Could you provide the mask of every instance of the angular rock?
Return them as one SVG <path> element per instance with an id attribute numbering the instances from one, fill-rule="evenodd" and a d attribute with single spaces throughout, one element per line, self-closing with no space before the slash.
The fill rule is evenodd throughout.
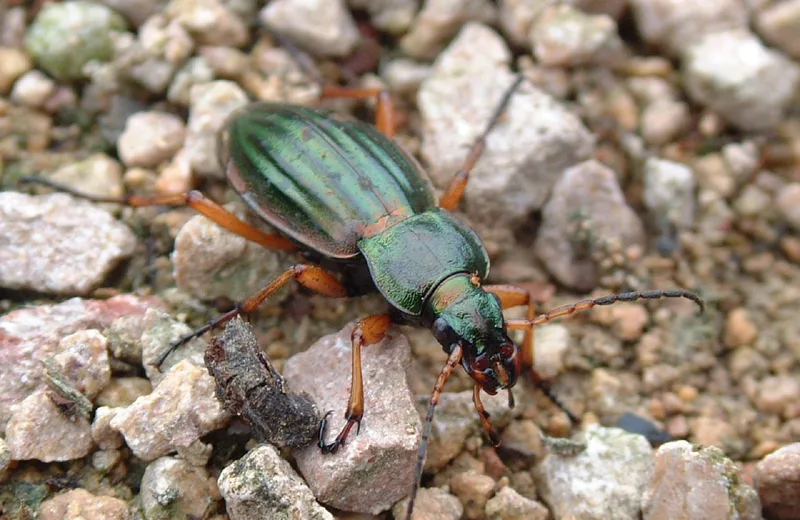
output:
<path id="1" fill-rule="evenodd" d="M 124 196 L 123 169 L 119 162 L 104 154 L 98 153 L 90 156 L 84 160 L 73 163 L 58 169 L 48 179 L 64 184 L 82 193 L 103 197 L 120 197 Z"/>
<path id="2" fill-rule="evenodd" d="M 648 104 L 642 112 L 640 122 L 640 129 L 642 136 L 649 145 L 661 146 L 676 140 L 688 129 L 691 122 L 691 114 L 689 106 L 685 102 L 667 99 L 661 99 Z"/>
<path id="3" fill-rule="evenodd" d="M 39 515 L 40 520 L 128 520 L 134 517 L 129 512 L 128 504 L 123 500 L 108 496 L 94 495 L 84 489 L 73 489 L 41 503 Z"/>
<path id="4" fill-rule="evenodd" d="M 748 11 L 741 0 L 706 0 L 702 2 L 688 2 L 681 0 L 631 0 L 631 4 L 639 32 L 647 43 L 661 47 L 674 56 L 678 56 L 687 47 L 698 42 L 707 35 L 723 31 L 748 28 Z"/>
<path id="5" fill-rule="evenodd" d="M 800 81 L 800 67 L 776 51 L 769 49 L 754 35 L 745 30 L 710 34 L 685 50 L 682 74 L 689 98 L 715 111 L 740 129 L 748 131 L 762 131 L 770 129 L 779 122 L 790 103 Z"/>
<path id="6" fill-rule="evenodd" d="M 761 518 L 758 496 L 752 488 L 739 482 L 738 468 L 715 447 L 696 447 L 685 441 L 676 441 L 662 445 L 655 454 L 655 470 L 642 499 L 642 520 L 670 520 L 674 519 L 691 520 L 756 520 Z"/>
<path id="7" fill-rule="evenodd" d="M 648 158 L 644 166 L 644 202 L 654 222 L 661 224 L 665 222 L 671 223 L 679 229 L 685 229 L 691 227 L 695 221 L 695 181 L 693 172 L 689 167 L 676 162 L 653 158 Z"/>
<path id="8" fill-rule="evenodd" d="M 442 48 L 463 26 L 474 23 L 492 24 L 496 18 L 496 7 L 486 0 L 427 0 L 415 19 L 410 30 L 400 41 L 399 46 L 405 54 L 413 58 L 424 60 L 432 60 Z"/>
<path id="9" fill-rule="evenodd" d="M 543 10 L 531 28 L 530 35 L 531 46 L 536 57 L 542 65 L 560 67 L 570 66 L 592 65 L 608 67 L 622 62 L 625 57 L 624 46 L 619 36 L 615 20 L 608 15 L 590 15 L 568 5 L 557 5 Z"/>
<path id="10" fill-rule="evenodd" d="M 26 35 L 25 44 L 39 67 L 58 79 L 66 80 L 82 78 L 84 66 L 91 61 L 108 61 L 114 57 L 113 33 L 123 31 L 127 28 L 124 19 L 106 6 L 83 0 L 72 2 L 47 4 L 41 9 Z M 63 44 L 70 41 L 70 45 Z"/>
<path id="11" fill-rule="evenodd" d="M 411 25 L 417 12 L 419 0 L 350 0 L 348 3 L 351 8 L 366 10 L 369 14 L 372 22 L 376 28 L 394 35 L 401 35 L 407 31 Z"/>
<path id="12" fill-rule="evenodd" d="M 130 167 L 136 166 L 148 168 L 152 168 L 172 158 L 182 146 L 185 138 L 185 126 L 181 118 L 175 115 L 156 111 L 134 113 L 127 121 L 124 130 L 117 143 L 118 151 L 123 162 Z"/>
<path id="13" fill-rule="evenodd" d="M 178 21 L 194 38 L 200 45 L 220 45 L 236 47 L 240 47 L 246 44 L 249 38 L 248 27 L 229 5 L 230 2 L 215 0 L 171 0 L 164 11 L 170 19 Z"/>
<path id="14" fill-rule="evenodd" d="M 789 0 L 770 5 L 758 12 L 755 18 L 755 26 L 759 34 L 765 41 L 781 50 L 795 59 L 800 59 L 800 40 L 796 37 L 800 30 L 800 0 Z"/>
<path id="15" fill-rule="evenodd" d="M 174 319 L 166 313 L 155 310 L 148 310 L 142 320 L 145 326 L 145 330 L 140 339 L 142 351 L 142 362 L 147 376 L 155 387 L 166 377 L 170 368 L 185 360 L 196 366 L 204 368 L 203 356 L 207 345 L 206 339 L 202 337 L 196 338 L 172 351 L 159 368 L 155 366 L 156 361 L 167 348 L 183 336 L 192 331 L 190 327 Z"/>
<path id="16" fill-rule="evenodd" d="M 90 399 L 95 398 L 110 381 L 111 377 L 111 370 L 108 359 L 106 338 L 96 330 L 91 329 L 77 332 L 63 338 L 60 342 L 58 348 L 61 352 L 53 358 L 62 375 L 68 379 L 76 388 L 80 392 Z"/>
<path id="17" fill-rule="evenodd" d="M 91 426 L 91 435 L 93 440 L 100 449 L 107 450 L 113 450 L 119 448 L 123 445 L 124 441 L 122 437 L 117 430 L 111 427 L 110 422 L 122 408 L 112 408 L 105 406 L 101 406 L 95 410 L 95 416 Z"/>
<path id="18" fill-rule="evenodd" d="M 406 336 L 393 330 L 383 342 L 362 349 L 362 367 L 364 394 L 364 414 L 359 435 L 353 428 L 344 446 L 334 454 L 322 454 L 317 446 L 311 446 L 296 452 L 298 468 L 320 502 L 348 511 L 379 513 L 407 494 L 413 479 L 416 454 L 421 432 L 420 423 L 406 374 L 410 361 L 410 347 Z M 284 377 L 295 391 L 308 393 L 315 401 L 319 410 L 331 410 L 326 441 L 330 441 L 344 425 L 344 413 L 348 402 L 351 365 L 351 324 L 338 333 L 321 338 L 305 352 L 295 355 L 286 362 L 283 372 Z"/>
<path id="19" fill-rule="evenodd" d="M 536 501 L 522 496 L 510 487 L 504 487 L 492 498 L 486 504 L 485 511 L 487 520 L 549 520 L 550 514 L 546 507 Z"/>
<path id="20" fill-rule="evenodd" d="M 216 510 L 220 496 L 216 481 L 205 468 L 194 466 L 183 460 L 170 457 L 161 457 L 148 465 L 143 474 L 141 483 L 140 496 L 145 516 L 148 520 L 169 520 L 175 518 L 210 518 Z"/>
<path id="21" fill-rule="evenodd" d="M 251 295 L 284 272 L 290 265 L 289 257 L 286 253 L 267 249 L 225 230 L 199 214 L 190 220 L 180 230 L 175 241 L 175 249 L 172 255 L 176 282 L 179 287 L 204 300 L 212 300 L 219 297 L 226 297 L 235 301 L 242 301 Z M 289 290 L 283 290 L 270 297 L 269 303 L 277 304 L 289 294 Z"/>
<path id="22" fill-rule="evenodd" d="M 111 427 L 121 432 L 127 444 L 136 456 L 146 461 L 150 461 L 179 449 L 187 448 L 208 433 L 225 426 L 229 418 L 214 394 L 214 381 L 205 369 L 184 360 L 172 367 L 152 393 L 137 399 L 134 403 L 118 413 L 110 422 Z"/>
<path id="23" fill-rule="evenodd" d="M 312 493 L 303 481 L 286 461 L 281 458 L 277 450 L 269 445 L 259 445 L 237 461 L 225 468 L 220 474 L 218 481 L 219 489 L 225 501 L 227 511 L 232 520 L 255 520 L 259 519 L 292 520 L 299 518 L 310 520 L 333 520 L 333 516 L 316 502 Z"/>
<path id="24" fill-rule="evenodd" d="M 790 520 L 797 517 L 798 507 L 800 503 L 800 443 L 797 442 L 784 447 L 768 455 L 756 465 L 754 480 L 765 515 L 769 518 L 777 520 Z"/>
<path id="25" fill-rule="evenodd" d="M 139 397 L 149 394 L 152 390 L 152 385 L 151 381 L 145 378 L 135 377 L 123 377 L 119 378 L 113 378 L 103 391 L 99 394 L 95 400 L 95 404 L 101 407 L 105 406 L 113 408 L 122 408 L 131 404 Z"/>
<path id="26" fill-rule="evenodd" d="M 4 429 L 11 405 L 20 402 L 43 385 L 41 362 L 58 354 L 61 338 L 77 331 L 94 328 L 102 329 L 121 316 L 142 315 L 148 307 L 158 308 L 163 305 L 157 298 L 141 298 L 126 295 L 104 300 L 84 300 L 76 298 L 54 305 L 46 305 L 17 310 L 0 318 L 0 430 Z"/>
<path id="27" fill-rule="evenodd" d="M 635 520 L 639 518 L 642 496 L 653 471 L 652 451 L 647 441 L 641 435 L 633 435 L 615 428 L 605 428 L 593 425 L 586 430 L 586 449 L 576 455 L 560 455 L 552 451 L 534 468 L 534 475 L 541 498 L 548 504 L 555 518 L 565 518 L 574 517 L 588 520 L 613 518 L 619 520 L 628 519 Z"/>
<path id="28" fill-rule="evenodd" d="M 412 520 L 432 519 L 439 520 L 460 520 L 464 512 L 464 508 L 459 499 L 442 489 L 436 488 L 421 488 L 416 498 Z M 408 506 L 408 497 L 395 504 L 392 510 L 394 519 L 405 519 Z"/>
<path id="29" fill-rule="evenodd" d="M 93 447 L 90 423 L 79 414 L 69 418 L 48 396 L 44 390 L 38 390 L 19 404 L 11 407 L 11 416 L 6 426 L 6 440 L 13 460 L 26 460 L 35 459 L 43 462 L 64 461 L 81 458 L 89 454 Z"/>
<path id="30" fill-rule="evenodd" d="M 577 117 L 571 114 L 551 97 L 524 81 L 512 98 L 504 116 L 488 136 L 485 153 L 472 172 L 465 196 L 465 211 L 477 221 L 492 222 L 494 228 L 501 223 L 521 221 L 540 208 L 547 198 L 551 188 L 564 169 L 590 157 L 593 151 L 593 138 Z M 500 100 L 513 81 L 509 67 L 510 53 L 500 36 L 487 27 L 476 23 L 469 23 L 437 59 L 432 75 L 423 82 L 417 97 L 423 123 L 422 153 L 434 182 L 441 187 L 446 186 L 463 164 L 469 149 L 482 132 Z"/>
<path id="31" fill-rule="evenodd" d="M 114 267 L 133 252 L 137 240 L 128 227 L 117 221 L 106 212 L 88 203 L 80 202 L 65 194 L 34 196 L 13 192 L 0 193 L 0 227 L 5 231 L 0 237 L 0 286 L 15 289 L 27 289 L 56 294 L 86 294 L 101 283 Z"/>
<path id="32" fill-rule="evenodd" d="M 494 493 L 496 483 L 492 477 L 477 472 L 472 470 L 457 474 L 450 481 L 451 492 L 465 505 L 464 516 L 468 519 L 478 519 L 484 517 L 484 509 L 489 499 Z"/>
<path id="33" fill-rule="evenodd" d="M 344 0 L 272 0 L 260 13 L 260 20 L 266 27 L 284 36 L 305 50 L 318 56 L 333 57 L 344 57 L 350 54 L 358 43 L 360 37 L 357 27 L 346 6 Z"/>
<path id="34" fill-rule="evenodd" d="M 247 104 L 247 95 L 237 84 L 229 81 L 214 81 L 209 83 L 193 86 L 190 90 L 190 109 L 187 130 L 184 147 L 193 170 L 200 174 L 222 178 L 223 172 L 219 162 L 218 135 L 229 115 L 237 109 Z"/>
<path id="35" fill-rule="evenodd" d="M 607 244 L 613 244 L 618 251 L 625 251 L 632 246 L 644 249 L 645 237 L 643 225 L 636 214 L 627 204 L 614 172 L 596 161 L 587 161 L 566 170 L 556 184 L 549 200 L 543 209 L 541 226 L 535 243 L 534 250 L 549 272 L 563 284 L 586 292 L 596 286 L 598 279 L 596 260 L 592 258 L 592 253 L 602 253 Z"/>

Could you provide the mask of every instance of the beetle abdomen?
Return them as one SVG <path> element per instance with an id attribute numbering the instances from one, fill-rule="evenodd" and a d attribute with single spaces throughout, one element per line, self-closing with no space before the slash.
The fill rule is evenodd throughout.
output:
<path id="1" fill-rule="evenodd" d="M 370 125 L 357 121 L 342 121 L 310 108 L 280 104 L 260 103 L 246 107 L 232 118 L 228 126 L 228 152 L 227 177 L 242 197 L 262 218 L 301 244 L 334 258 L 349 258 L 359 254 L 357 242 L 384 219 L 398 221 L 435 206 L 435 196 L 425 174 L 400 148 Z"/>
<path id="2" fill-rule="evenodd" d="M 451 275 L 461 272 L 478 275 L 482 280 L 489 274 L 489 257 L 480 239 L 474 231 L 452 214 L 438 208 L 433 208 L 423 213 L 411 217 L 374 236 L 364 238 L 357 244 L 367 262 L 372 278 L 381 294 L 396 308 L 412 316 L 421 316 L 426 300 L 438 284 Z"/>

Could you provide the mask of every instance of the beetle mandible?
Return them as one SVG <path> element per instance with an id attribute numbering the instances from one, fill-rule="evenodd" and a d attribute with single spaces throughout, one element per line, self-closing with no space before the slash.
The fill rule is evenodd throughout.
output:
<path id="1" fill-rule="evenodd" d="M 117 199 L 88 196 L 42 180 L 36 181 L 96 202 L 114 202 L 136 207 L 157 205 L 188 206 L 237 235 L 271 249 L 305 252 L 308 257 L 336 262 L 367 274 L 372 286 L 366 287 L 343 275 L 342 280 L 316 262 L 297 263 L 252 296 L 236 304 L 234 308 L 172 344 L 156 361 L 159 366 L 176 347 L 257 307 L 291 279 L 313 291 L 332 298 L 352 297 L 377 289 L 390 305 L 390 311 L 361 318 L 352 332 L 352 375 L 345 425 L 332 442 L 325 443 L 326 414 L 320 426 L 319 448 L 326 454 L 342 446 L 353 427 L 358 428 L 364 413 L 361 355 L 362 347 L 382 341 L 392 324 L 410 324 L 429 328 L 449 357 L 431 394 L 408 511 L 410 517 L 420 480 L 434 410 L 448 376 L 460 364 L 474 382 L 473 401 L 487 435 L 495 446 L 499 443 L 480 398 L 480 391 L 493 395 L 505 389 L 513 406 L 512 389 L 523 372 L 529 375 L 540 389 L 576 423 L 578 419 L 561 404 L 534 368 L 533 328 L 554 319 L 596 306 L 641 299 L 688 298 L 704 308 L 698 295 L 682 290 L 631 292 L 584 300 L 537 316 L 529 292 L 513 285 L 483 285 L 489 273 L 489 257 L 478 235 L 453 213 L 460 202 L 472 170 L 484 151 L 487 135 L 498 123 L 523 79 L 520 75 L 507 90 L 462 166 L 438 200 L 422 168 L 392 140 L 395 133 L 392 104 L 386 91 L 328 86 L 323 89 L 323 98 L 378 99 L 375 126 L 356 120 L 343 120 L 311 108 L 273 103 L 257 103 L 235 113 L 228 122 L 222 148 L 226 154 L 222 161 L 228 181 L 258 216 L 279 230 L 281 234 L 270 234 L 254 228 L 197 191 L 177 195 L 133 196 Z M 526 305 L 527 319 L 505 319 L 502 310 Z M 509 338 L 508 330 L 525 331 L 521 347 Z"/>

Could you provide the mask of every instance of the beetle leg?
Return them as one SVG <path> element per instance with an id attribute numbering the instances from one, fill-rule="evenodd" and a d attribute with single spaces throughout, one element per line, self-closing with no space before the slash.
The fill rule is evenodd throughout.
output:
<path id="1" fill-rule="evenodd" d="M 396 131 L 396 123 L 394 115 L 394 108 L 389 93 L 383 89 L 375 88 L 360 88 L 342 87 L 334 85 L 325 85 L 322 90 L 321 99 L 352 99 L 361 100 L 373 98 L 377 98 L 376 117 L 376 126 L 380 132 L 390 138 L 394 138 Z"/>
<path id="2" fill-rule="evenodd" d="M 89 201 L 101 203 L 115 203 L 136 208 L 161 205 L 175 207 L 188 206 L 223 228 L 247 240 L 261 245 L 265 248 L 288 251 L 294 251 L 298 248 L 292 241 L 280 235 L 267 233 L 256 228 L 245 222 L 198 191 L 194 190 L 186 193 L 142 196 L 138 195 L 130 195 L 123 197 L 103 197 L 82 193 L 62 184 L 53 182 L 48 179 L 27 176 L 20 178 L 21 182 L 40 184 L 51 187 L 57 190 Z"/>
<path id="3" fill-rule="evenodd" d="M 500 440 L 491 424 L 489 420 L 490 415 L 486 410 L 481 400 L 480 395 L 481 387 L 476 384 L 473 389 L 473 402 L 475 407 L 478 412 L 482 425 L 492 445 L 496 447 L 500 444 Z"/>
<path id="4" fill-rule="evenodd" d="M 524 331 L 524 337 L 520 352 L 522 370 L 529 373 L 534 383 L 550 401 L 565 413 L 573 424 L 579 423 L 578 417 L 565 406 L 553 391 L 549 383 L 540 376 L 534 367 L 535 358 L 534 337 L 533 327 L 526 327 Z M 529 291 L 513 285 L 486 285 L 483 289 L 498 296 L 500 300 L 502 309 L 506 309 L 524 305 L 527 305 L 527 322 L 532 322 L 535 317 L 535 303 L 531 298 Z M 506 323 L 509 329 L 513 328 L 513 319 Z"/>
<path id="5" fill-rule="evenodd" d="M 482 155 L 485 149 L 487 136 L 497 123 L 505 111 L 511 99 L 513 94 L 523 81 L 523 76 L 518 76 L 512 85 L 506 91 L 484 130 L 473 144 L 465 161 L 460 170 L 454 175 L 439 202 L 439 206 L 444 209 L 450 211 L 455 210 L 462 197 L 467 185 L 470 173 Z"/>
<path id="6" fill-rule="evenodd" d="M 376 314 L 361 319 L 354 328 L 351 335 L 352 349 L 352 370 L 349 400 L 345 414 L 346 423 L 340 432 L 332 443 L 325 444 L 324 440 L 328 413 L 321 422 L 318 446 L 325 453 L 332 453 L 337 451 L 344 443 L 353 426 L 357 426 L 357 434 L 360 429 L 360 424 L 364 410 L 363 383 L 362 377 L 361 354 L 362 347 L 380 342 L 385 336 L 391 325 L 391 319 L 389 314 Z"/>
<path id="7" fill-rule="evenodd" d="M 303 286 L 325 296 L 336 298 L 348 297 L 347 288 L 331 274 L 319 266 L 306 264 L 295 264 L 265 287 L 242 302 L 237 302 L 232 310 L 215 318 L 203 326 L 182 337 L 172 344 L 159 355 L 155 362 L 155 366 L 159 367 L 172 351 L 189 341 L 204 334 L 212 329 L 218 328 L 237 316 L 252 312 L 262 304 L 266 299 L 291 280 L 295 280 Z"/>

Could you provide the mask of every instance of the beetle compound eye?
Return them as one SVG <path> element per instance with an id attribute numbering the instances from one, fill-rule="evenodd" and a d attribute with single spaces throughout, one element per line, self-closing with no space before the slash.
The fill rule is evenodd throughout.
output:
<path id="1" fill-rule="evenodd" d="M 434 321 L 432 328 L 432 332 L 439 343 L 448 350 L 455 344 L 459 342 L 457 335 L 450 325 L 442 318 L 439 318 Z"/>

